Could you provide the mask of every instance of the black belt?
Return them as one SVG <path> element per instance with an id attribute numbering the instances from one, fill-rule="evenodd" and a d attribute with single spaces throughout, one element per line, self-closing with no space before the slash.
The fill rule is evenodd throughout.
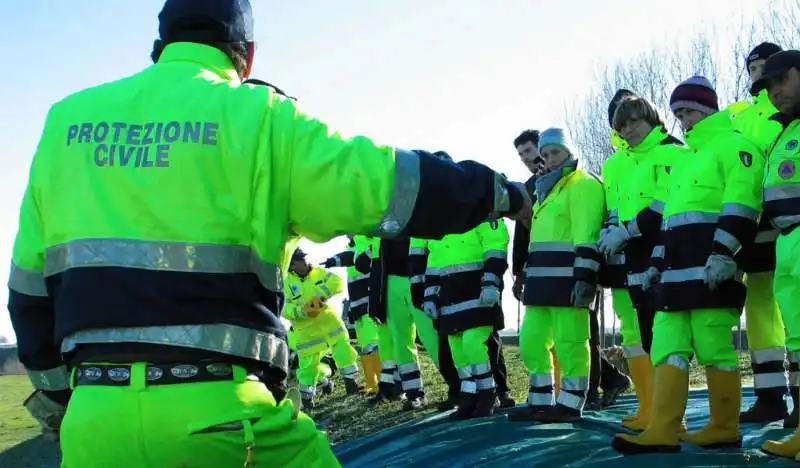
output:
<path id="1" fill-rule="evenodd" d="M 230 381 L 234 379 L 233 367 L 231 364 L 215 362 L 203 362 L 199 363 L 146 364 L 146 386 L 222 381 Z M 132 365 L 112 364 L 82 364 L 76 367 L 75 386 L 91 385 L 112 386 L 130 386 Z"/>

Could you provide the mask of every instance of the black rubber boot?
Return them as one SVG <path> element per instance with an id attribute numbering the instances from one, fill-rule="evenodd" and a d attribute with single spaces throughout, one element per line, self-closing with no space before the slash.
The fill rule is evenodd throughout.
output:
<path id="1" fill-rule="evenodd" d="M 756 399 L 754 404 L 745 411 L 741 412 L 739 417 L 740 423 L 767 423 L 780 420 L 784 420 L 789 417 L 787 406 L 784 397 L 785 389 L 781 388 L 770 388 L 766 389 L 755 389 Z"/>
<path id="2" fill-rule="evenodd" d="M 315 405 L 313 399 L 302 399 L 301 402 L 303 411 L 308 412 L 314 409 Z"/>
<path id="3" fill-rule="evenodd" d="M 539 416 L 550 410 L 551 406 L 534 406 L 526 405 L 526 406 L 515 408 L 508 413 L 508 420 L 515 422 L 533 422 L 538 421 Z"/>
<path id="4" fill-rule="evenodd" d="M 418 410 L 424 408 L 427 404 L 427 400 L 423 390 L 419 389 L 415 390 L 411 390 L 406 392 L 406 400 L 403 405 L 403 410 L 406 411 Z"/>
<path id="5" fill-rule="evenodd" d="M 457 410 L 448 417 L 452 420 L 464 420 L 472 418 L 476 407 L 478 403 L 478 395 L 474 393 L 462 393 L 457 400 Z"/>
<path id="6" fill-rule="evenodd" d="M 472 414 L 472 418 L 481 418 L 493 416 L 498 404 L 496 390 L 494 389 L 487 390 L 478 391 L 475 408 Z"/>
<path id="7" fill-rule="evenodd" d="M 395 387 L 394 383 L 379 382 L 378 391 L 375 396 L 367 400 L 369 404 L 375 405 L 397 400 L 398 398 L 395 394 Z"/>
<path id="8" fill-rule="evenodd" d="M 630 389 L 632 382 L 630 378 L 623 374 L 619 374 L 619 378 L 614 382 L 609 385 L 603 382 L 603 392 L 602 405 L 604 409 L 614 405 L 618 396 Z"/>
<path id="9" fill-rule="evenodd" d="M 364 389 L 358 383 L 355 379 L 351 379 L 347 378 L 348 379 L 343 379 L 345 385 L 346 395 L 355 395 L 360 393 Z"/>
<path id="10" fill-rule="evenodd" d="M 509 408 L 513 408 L 516 406 L 516 402 L 511 395 L 507 390 L 506 392 L 500 393 L 497 398 L 498 399 L 499 407 L 503 409 Z"/>
<path id="11" fill-rule="evenodd" d="M 604 406 L 603 404 L 603 400 L 599 394 L 594 392 L 588 393 L 585 405 L 585 409 L 588 411 L 598 411 L 602 410 Z"/>
<path id="12" fill-rule="evenodd" d="M 448 394 L 448 398 L 441 403 L 437 407 L 437 411 L 442 412 L 450 411 L 454 409 L 458 406 L 459 400 L 459 394 Z"/>
<path id="13" fill-rule="evenodd" d="M 328 395 L 332 394 L 333 393 L 334 387 L 334 383 L 332 379 L 331 378 L 327 378 L 321 383 L 321 387 L 323 394 Z"/>
<path id="14" fill-rule="evenodd" d="M 544 423 L 559 423 L 580 421 L 582 417 L 581 411 L 571 408 L 565 406 L 557 403 L 554 407 L 552 407 L 538 416 L 538 420 Z"/>

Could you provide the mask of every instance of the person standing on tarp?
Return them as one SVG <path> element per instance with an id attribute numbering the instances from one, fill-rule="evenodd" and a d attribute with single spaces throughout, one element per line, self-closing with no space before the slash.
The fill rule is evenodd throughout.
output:
<path id="1" fill-rule="evenodd" d="M 159 37 L 152 48 L 153 65 L 130 76 L 78 92 L 58 102 L 49 110 L 22 201 L 9 281 L 9 312 L 18 341 L 19 356 L 36 390 L 24 404 L 49 434 L 59 436 L 64 466 L 226 466 L 339 467 L 326 436 L 296 407 L 294 395 L 278 402 L 263 382 L 286 379 L 288 352 L 286 333 L 278 315 L 284 272 L 298 235 L 320 242 L 348 233 L 393 237 L 439 238 L 449 233 L 468 231 L 488 219 L 525 214 L 530 210 L 525 189 L 475 161 L 454 163 L 375 143 L 364 137 L 346 139 L 265 86 L 241 85 L 252 69 L 255 52 L 252 11 L 247 0 L 168 0 L 159 14 Z"/>

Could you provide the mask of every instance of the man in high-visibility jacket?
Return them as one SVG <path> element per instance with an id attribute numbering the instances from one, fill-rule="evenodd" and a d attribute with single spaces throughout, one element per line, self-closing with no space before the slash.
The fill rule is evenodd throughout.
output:
<path id="1" fill-rule="evenodd" d="M 530 243 L 523 300 L 526 310 L 520 334 L 520 350 L 529 374 L 528 405 L 509 414 L 509 419 L 522 421 L 537 420 L 546 422 L 573 421 L 581 418 L 587 392 L 590 367 L 589 340 L 589 307 L 596 297 L 597 275 L 601 259 L 596 247 L 606 210 L 602 185 L 596 177 L 580 169 L 568 146 L 562 129 L 552 128 L 541 133 L 539 147 L 547 166 L 547 172 L 536 180 L 536 201 L 532 213 Z M 562 369 L 560 391 L 554 405 L 552 365 L 550 349 L 554 345 Z"/>
<path id="2" fill-rule="evenodd" d="M 378 390 L 378 376 L 381 370 L 381 363 L 379 353 L 379 341 L 377 325 L 368 315 L 369 285 L 369 273 L 363 274 L 358 271 L 355 266 L 355 259 L 359 254 L 368 250 L 371 242 L 367 236 L 349 236 L 349 249 L 325 260 L 323 264 L 326 268 L 341 267 L 347 267 L 349 301 L 347 309 L 347 315 L 355 327 L 357 340 L 359 345 L 358 349 L 364 373 L 365 389 L 366 394 L 375 394 Z"/>
<path id="3" fill-rule="evenodd" d="M 503 284 L 502 278 L 508 266 L 507 255 L 509 236 L 505 224 L 500 221 L 485 223 L 466 233 L 446 236 L 442 240 L 428 242 L 430 266 L 426 271 L 423 309 L 428 316 L 437 321 L 439 332 L 447 335 L 450 352 L 460 381 L 460 397 L 457 403 L 457 411 L 450 416 L 456 420 L 490 416 L 495 410 L 497 395 L 487 343 L 493 333 L 504 328 L 501 293 Z"/>
<path id="4" fill-rule="evenodd" d="M 783 125 L 783 131 L 772 147 L 766 166 L 763 189 L 764 215 L 780 232 L 776 247 L 777 258 L 774 283 L 774 290 L 787 332 L 787 349 L 790 361 L 790 383 L 795 387 L 800 380 L 800 312 L 800 228 L 800 175 L 797 170 L 800 165 L 800 89 L 800 50 L 790 50 L 777 53 L 767 60 L 761 78 L 753 84 L 752 92 L 756 93 L 767 88 L 769 100 L 781 112 L 775 117 Z M 766 452 L 785 457 L 796 458 L 800 462 L 800 430 L 784 441 L 766 441 L 762 448 Z"/>
<path id="5" fill-rule="evenodd" d="M 9 312 L 18 341 L 19 356 L 36 390 L 24 405 L 50 434 L 59 434 L 64 466 L 176 466 L 209 467 L 231 466 L 338 467 L 325 435 L 298 409 L 296 393 L 278 403 L 264 383 L 286 379 L 288 352 L 285 330 L 279 318 L 282 275 L 298 235 L 320 243 L 348 232 L 383 237 L 410 236 L 435 239 L 501 216 L 520 217 L 530 203 L 523 188 L 475 162 L 450 163 L 431 156 L 378 145 L 364 137 L 346 139 L 298 109 L 294 102 L 262 86 L 240 84 L 249 75 L 254 56 L 253 17 L 247 0 L 167 0 L 160 14 L 159 37 L 152 54 L 155 64 L 131 76 L 76 93 L 56 103 L 48 113 L 23 197 L 9 283 Z"/>
<path id="6" fill-rule="evenodd" d="M 620 310 L 615 309 L 620 319 L 623 338 L 623 351 L 631 370 L 639 406 L 636 414 L 623 420 L 623 426 L 636 430 L 645 430 L 650 419 L 653 384 L 653 369 L 650 358 L 651 339 L 646 340 L 644 336 L 652 336 L 652 325 L 655 313 L 655 303 L 649 291 L 650 284 L 643 284 L 641 279 L 647 269 L 652 252 L 660 240 L 661 217 L 669 173 L 676 160 L 685 156 L 687 151 L 680 141 L 668 133 L 654 106 L 642 97 L 628 96 L 620 102 L 614 114 L 612 126 L 627 143 L 626 151 L 613 155 L 606 163 L 616 164 L 613 171 L 604 170 L 604 183 L 610 216 L 606 230 L 601 234 L 600 250 L 612 264 L 615 256 L 622 254 L 625 268 L 630 272 L 626 280 L 625 298 L 619 297 Z"/>
<path id="7" fill-rule="evenodd" d="M 695 76 L 681 83 L 671 95 L 670 106 L 685 131 L 686 143 L 695 154 L 676 160 L 669 177 L 668 196 L 663 210 L 662 237 L 664 248 L 654 248 L 650 268 L 644 272 L 642 284 L 651 284 L 659 278 L 658 291 L 659 311 L 656 316 L 651 358 L 655 368 L 653 407 L 649 425 L 639 436 L 619 435 L 612 442 L 614 449 L 627 454 L 680 451 L 682 440 L 703 448 L 740 447 L 742 442 L 739 427 L 741 387 L 737 354 L 731 339 L 731 331 L 738 322 L 746 293 L 743 276 L 734 259 L 741 247 L 754 240 L 761 208 L 760 184 L 763 174 L 762 154 L 755 145 L 733 130 L 728 112 L 719 112 L 716 92 L 705 77 Z M 700 431 L 681 432 L 681 423 L 688 399 L 689 361 L 692 353 L 705 368 L 709 390 L 710 420 Z"/>
<path id="8" fill-rule="evenodd" d="M 796 382 L 789 391 L 795 405 L 791 415 L 787 418 L 787 406 L 783 397 L 787 392 L 787 376 L 784 368 L 786 336 L 784 325 L 773 290 L 775 263 L 775 242 L 780 232 L 771 225 L 767 217 L 762 215 L 759 225 L 759 231 L 753 243 L 744 246 L 736 257 L 741 269 L 746 272 L 747 296 L 745 304 L 748 343 L 750 351 L 756 398 L 755 404 L 740 414 L 740 422 L 746 423 L 769 422 L 784 419 L 784 427 L 797 427 L 800 402 Z M 762 90 L 749 101 L 738 102 L 729 107 L 734 128 L 755 144 L 766 156 L 783 128 L 781 123 L 771 117 L 778 112 L 769 100 L 766 90 Z M 781 51 L 781 47 L 771 43 L 762 43 L 754 48 L 745 59 L 747 70 L 752 84 L 760 77 L 764 64 L 769 57 Z"/>
<path id="9" fill-rule="evenodd" d="M 340 317 L 328 303 L 330 298 L 344 291 L 342 281 L 337 275 L 319 267 L 312 267 L 307 261 L 305 253 L 299 247 L 293 254 L 290 268 L 284 282 L 284 288 L 286 300 L 281 314 L 291 322 L 294 333 L 295 347 L 299 360 L 299 366 L 297 374 L 304 409 L 313 409 L 316 387 L 325 376 L 318 373 L 322 358 L 331 350 L 335 361 L 344 382 L 347 394 L 355 394 L 360 390 L 357 382 L 358 370 L 358 354 L 350 343 L 347 331 Z"/>

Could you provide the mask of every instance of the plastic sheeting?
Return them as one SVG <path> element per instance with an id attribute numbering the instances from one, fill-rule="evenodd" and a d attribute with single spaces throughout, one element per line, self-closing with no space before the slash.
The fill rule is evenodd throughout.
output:
<path id="1" fill-rule="evenodd" d="M 446 413 L 396 426 L 366 437 L 335 446 L 334 450 L 344 467 L 351 468 L 404 467 L 478 467 L 482 466 L 505 467 L 613 467 L 618 468 L 786 466 L 800 466 L 792 460 L 775 458 L 758 450 L 764 440 L 783 438 L 793 432 L 782 428 L 781 421 L 767 425 L 745 425 L 741 428 L 744 436 L 743 448 L 738 450 L 708 451 L 685 444 L 680 454 L 642 455 L 623 457 L 609 447 L 613 436 L 621 431 L 620 422 L 622 415 L 634 413 L 636 405 L 634 396 L 626 396 L 619 399 L 614 408 L 599 412 L 585 412 L 585 421 L 575 424 L 538 424 L 509 422 L 501 412 L 491 418 L 459 422 L 448 421 Z M 696 390 L 691 392 L 686 414 L 689 430 L 700 429 L 708 420 L 707 390 Z M 752 389 L 746 389 L 742 405 L 747 408 L 754 400 Z"/>

